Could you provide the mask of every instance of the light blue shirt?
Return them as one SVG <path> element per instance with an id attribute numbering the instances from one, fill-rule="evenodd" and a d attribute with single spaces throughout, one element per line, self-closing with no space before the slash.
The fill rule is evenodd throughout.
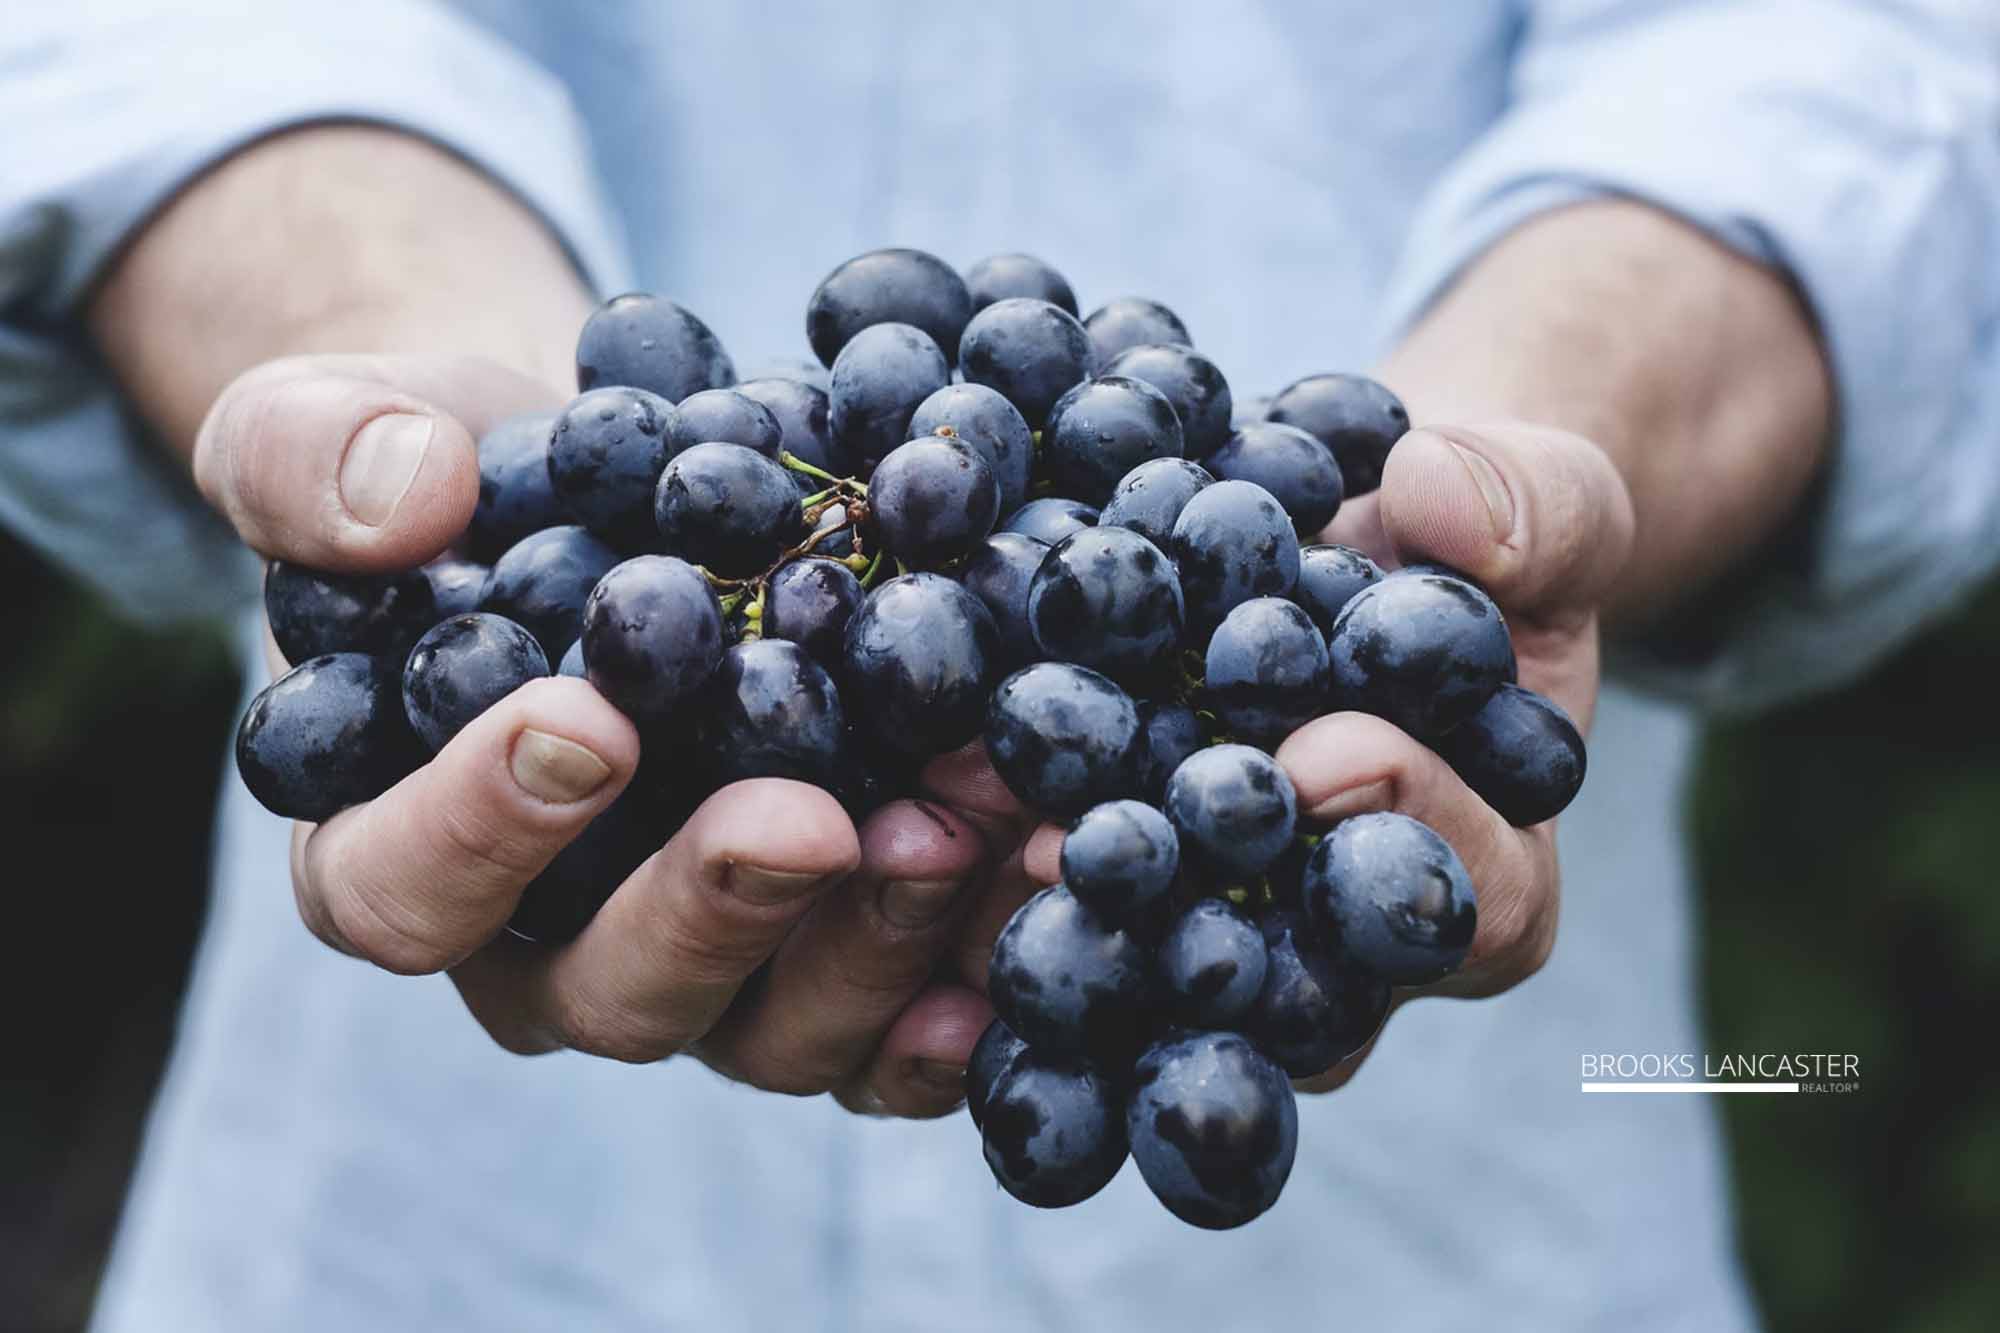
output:
<path id="1" fill-rule="evenodd" d="M 1127 292 L 1165 299 L 1245 395 L 1317 369 L 1362 367 L 1483 246 L 1537 211 L 1614 191 L 1650 199 L 1794 274 L 1823 327 L 1839 384 L 1840 438 L 1802 561 L 1768 569 L 1715 652 L 1692 664 L 1627 663 L 1632 677 L 1716 704 L 1746 704 L 1847 676 L 1969 588 L 2000 559 L 2000 22 L 1984 4 L 1407 0 L 1403 3 L 789 6 L 185 0 L 175 6 L 64 0 L 11 14 L 1 34 L 0 518 L 147 616 L 241 605 L 248 562 L 125 420 L 77 333 L 76 308 L 121 241 L 201 166 L 271 129 L 328 116 L 377 118 L 436 138 L 507 183 L 546 218 L 599 287 L 654 287 L 700 311 L 744 365 L 803 352 L 803 298 L 834 262 L 875 244 L 917 244 L 961 264 L 1002 248 L 1040 252 L 1066 272 L 1086 307 Z M 282 827 L 227 783 L 215 912 L 97 1319 L 103 1332 L 215 1329 L 1091 1328 L 1744 1329 L 1753 1323 L 1730 1249 L 1726 1183 L 1709 1106 L 1697 1099 L 1581 1097 L 1575 1081 L 1586 1051 L 1701 1050 L 1692 997 L 1693 928 L 1674 806 L 1692 735 L 1683 711 L 1611 689 L 1593 737 L 1592 779 L 1564 824 L 1564 932 L 1547 969 L 1497 1001 L 1408 1007 L 1351 1089 L 1302 1103 L 1299 1163 L 1280 1207 L 1244 1232 L 1212 1236 L 1173 1223 L 1129 1168 L 1098 1199 L 1062 1214 L 1023 1209 L 992 1186 L 965 1119 L 886 1124 L 728 1086 L 689 1060 L 641 1070 L 567 1055 L 522 1062 L 489 1046 L 444 981 L 391 978 L 319 948 L 293 918 Z"/>

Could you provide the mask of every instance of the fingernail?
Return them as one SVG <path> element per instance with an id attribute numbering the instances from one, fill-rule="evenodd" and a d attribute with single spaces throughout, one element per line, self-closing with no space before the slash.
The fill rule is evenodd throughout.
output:
<path id="1" fill-rule="evenodd" d="M 611 767 L 591 750 L 571 740 L 532 729 L 525 729 L 517 736 L 509 763 L 514 779 L 527 792 L 550 804 L 567 804 L 581 801 L 599 790 L 613 773 Z"/>
<path id="2" fill-rule="evenodd" d="M 1309 819 L 1320 822 L 1329 822 L 1357 814 L 1391 809 L 1394 801 L 1394 784 L 1385 778 L 1359 786 L 1346 789 L 1313 806 L 1307 813 Z"/>
<path id="3" fill-rule="evenodd" d="M 1479 453 L 1453 442 L 1448 441 L 1467 469 L 1481 493 L 1487 508 L 1495 540 L 1504 542 L 1513 531 L 1515 516 L 1512 496 L 1501 475 L 1491 462 Z"/>
<path id="4" fill-rule="evenodd" d="M 370 420 L 351 440 L 340 468 L 339 487 L 344 507 L 358 522 L 377 528 L 387 522 L 414 481 L 434 435 L 435 423 L 430 416 L 410 413 L 388 413 Z"/>
<path id="5" fill-rule="evenodd" d="M 729 867 L 724 879 L 725 887 L 735 896 L 756 905 L 773 906 L 793 900 L 808 892 L 827 878 L 822 873 L 782 871 L 748 864 L 735 864 Z"/>
<path id="6" fill-rule="evenodd" d="M 966 1070 L 964 1066 L 940 1061 L 918 1058 L 910 1062 L 911 1071 L 915 1079 L 934 1091 L 955 1097 L 963 1094 Z"/>
<path id="7" fill-rule="evenodd" d="M 895 881 L 884 884 L 879 892 L 878 904 L 881 914 L 894 925 L 908 930 L 932 926 L 944 916 L 957 896 L 957 882 L 953 880 L 931 881 Z"/>

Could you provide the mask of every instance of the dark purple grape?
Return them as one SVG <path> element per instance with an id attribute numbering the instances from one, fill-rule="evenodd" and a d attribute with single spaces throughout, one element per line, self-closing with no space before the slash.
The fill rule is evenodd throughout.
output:
<path id="1" fill-rule="evenodd" d="M 1307 863 L 1301 892 L 1307 917 L 1338 963 L 1349 963 L 1395 985 L 1416 986 L 1438 981 L 1459 967 L 1472 940 L 1477 922 L 1476 894 L 1465 867 L 1451 847 L 1429 827 L 1403 814 L 1380 812 L 1347 817 L 1321 838 Z"/>
<path id="2" fill-rule="evenodd" d="M 844 347 L 833 365 L 830 398 L 830 422 L 836 441 L 865 470 L 909 438 L 911 420 L 918 406 L 951 381 L 948 360 L 928 334 L 907 323 L 874 324 L 856 334 Z"/>
<path id="3" fill-rule="evenodd" d="M 1181 844 L 1166 816 L 1142 801 L 1123 800 L 1094 805 L 1082 813 L 1062 837 L 1062 881 L 1084 905 L 1107 921 L 1139 922 L 1167 897 L 1181 866 Z"/>
<path id="4" fill-rule="evenodd" d="M 1230 388 L 1217 365 L 1187 345 L 1145 344 L 1130 347 L 1102 366 L 1099 374 L 1132 378 L 1148 383 L 1164 395 L 1172 405 L 1183 430 L 1186 457 L 1203 459 L 1230 438 L 1233 401 Z"/>
<path id="5" fill-rule="evenodd" d="M 1203 489 L 1188 502 L 1177 519 L 1169 548 L 1181 580 L 1190 626 L 1201 636 L 1212 630 L 1237 604 L 1258 596 L 1285 596 L 1293 589 L 1299 570 L 1299 548 L 1289 516 L 1267 490 L 1246 481 L 1222 481 Z"/>
<path id="6" fill-rule="evenodd" d="M 1169 401 L 1156 389 L 1140 380 L 1110 377 L 1080 382 L 1052 406 L 1042 437 L 1038 466 L 1064 495 L 1100 505 L 1110 498 L 1122 478 L 1138 465 L 1154 459 L 1180 457 L 1184 450 L 1181 426 Z"/>
<path id="7" fill-rule="evenodd" d="M 764 597 L 762 628 L 765 637 L 793 642 L 829 671 L 839 670 L 846 625 L 866 595 L 854 573 L 838 560 L 812 556 L 786 562 L 769 580 Z"/>
<path id="8" fill-rule="evenodd" d="M 1021 665 L 1036 658 L 1038 652 L 1028 620 L 1028 598 L 1031 581 L 1050 548 L 1044 543 L 1020 533 L 1002 531 L 993 534 L 968 556 L 958 575 L 960 582 L 986 606 L 996 622 L 1003 660 Z"/>
<path id="9" fill-rule="evenodd" d="M 1011 792 L 1027 806 L 1054 817 L 1073 817 L 1099 803 L 1135 794 L 1139 773 L 1138 714 L 1132 699 L 1114 682 L 1094 671 L 1065 663 L 1038 663 L 1010 674 L 993 694 L 984 734 L 990 761 Z"/>
<path id="10" fill-rule="evenodd" d="M 1132 347 L 1150 344 L 1192 346 L 1192 340 L 1181 320 L 1163 304 L 1143 298 L 1127 297 L 1113 300 L 1095 311 L 1084 320 L 1097 366 L 1105 366 Z"/>
<path id="11" fill-rule="evenodd" d="M 831 368 L 847 345 L 866 328 L 890 323 L 907 324 L 923 331 L 948 359 L 955 359 L 972 307 L 965 283 L 947 264 L 926 252 L 902 247 L 870 251 L 842 263 L 822 281 L 809 300 L 806 318 L 807 338 L 820 361 Z"/>
<path id="12" fill-rule="evenodd" d="M 1303 538 L 1317 533 L 1331 521 L 1343 501 L 1342 474 L 1328 450 L 1306 432 L 1287 425 L 1266 422 L 1250 424 L 1233 433 L 1205 462 L 1218 479 L 1248 481 L 1261 486 L 1273 495 L 1291 518 L 1295 529 Z"/>
<path id="13" fill-rule="evenodd" d="M 527 628 L 537 638 L 549 660 L 559 661 L 581 631 L 585 603 L 601 577 L 620 561 L 620 555 L 582 526 L 568 525 L 534 532 L 506 551 L 495 563 L 479 608 L 505 617 Z"/>
<path id="14" fill-rule="evenodd" d="M 1290 1174 L 1297 1148 L 1297 1110 L 1294 1092 L 1283 1071 L 1256 1050 L 1248 1039 L 1233 1032 L 1185 1034 L 1151 1046 L 1136 1064 L 1127 1114 L 1131 1153 L 1153 1194 L 1182 1221 L 1211 1230 L 1230 1229 L 1251 1221 L 1274 1205 Z"/>
<path id="15" fill-rule="evenodd" d="M 975 263 L 964 276 L 974 313 L 1000 300 L 1019 298 L 1038 299 L 1057 305 L 1074 317 L 1080 312 L 1070 284 L 1052 266 L 1033 256 L 1017 252 L 991 256 Z"/>
<path id="16" fill-rule="evenodd" d="M 1268 749 L 1326 709 L 1329 672 L 1325 641 L 1304 610 L 1287 600 L 1270 597 L 1250 599 L 1234 608 L 1210 638 L 1205 657 L 1204 689 L 1207 703 L 1220 717 L 1223 729 L 1238 739 Z"/>
<path id="17" fill-rule="evenodd" d="M 491 569 L 488 565 L 460 559 L 440 558 L 422 567 L 421 571 L 431 587 L 434 614 L 440 619 L 455 615 L 468 614 L 478 609 Z"/>
<path id="18" fill-rule="evenodd" d="M 1008 517 L 1001 527 L 1001 531 L 1020 533 L 1052 546 L 1075 532 L 1094 526 L 1100 513 L 1096 508 L 1075 500 L 1058 497 L 1045 497 L 1027 503 Z"/>
<path id="19" fill-rule="evenodd" d="M 923 756 L 955 749 L 978 735 L 999 657 L 998 634 L 991 615 L 976 597 L 948 578 L 929 572 L 894 578 L 874 589 L 847 625 L 840 688 L 848 708 L 861 720 L 872 743 L 900 755 Z"/>
<path id="20" fill-rule="evenodd" d="M 933 435 L 907 442 L 888 452 L 869 479 L 868 506 L 883 548 L 909 567 L 935 569 L 967 556 L 990 535 L 999 507 L 999 492 L 993 472 L 979 452 L 955 436 Z"/>
<path id="21" fill-rule="evenodd" d="M 1341 470 L 1346 496 L 1357 496 L 1379 489 L 1384 464 L 1392 446 L 1411 428 L 1408 411 L 1390 390 L 1366 377 L 1348 374 L 1320 374 L 1298 380 L 1274 397 L 1265 415 L 1268 421 L 1299 427 L 1331 450 Z"/>
<path id="22" fill-rule="evenodd" d="M 966 1107 L 975 1127 L 982 1127 L 989 1095 L 1000 1078 L 1029 1047 L 999 1019 L 994 1017 L 985 1029 L 970 1054 L 965 1073 Z"/>
<path id="23" fill-rule="evenodd" d="M 591 595 L 583 617 L 581 630 L 586 676 L 602 695 L 640 725 L 655 725 L 668 719 L 677 707 L 692 700 L 712 676 L 723 654 L 723 626 L 717 598 L 701 570 L 676 557 L 653 555 L 628 560 L 606 573 Z"/>
<path id="24" fill-rule="evenodd" d="M 966 381 L 991 387 L 1009 400 L 1033 429 L 1042 428 L 1055 401 L 1090 374 L 1093 364 L 1090 339 L 1073 314 L 1050 302 L 1026 298 L 1003 299 L 979 311 L 967 325 L 960 347 L 960 365 Z"/>
<path id="25" fill-rule="evenodd" d="M 254 697 L 239 727 L 234 748 L 239 772 L 247 789 L 266 809 L 285 818 L 322 822 L 347 807 L 374 799 L 413 771 L 425 757 L 404 716 L 399 669 L 394 662 L 357 653 L 337 653 L 305 659 Z"/>
<path id="26" fill-rule="evenodd" d="M 1034 451 L 1032 435 L 1024 419 L 1008 400 L 983 384 L 949 384 L 926 398 L 914 412 L 908 430 L 911 439 L 942 433 L 951 433 L 979 452 L 993 471 L 1000 490 L 1000 514 L 1011 514 L 1026 500 Z"/>
<path id="27" fill-rule="evenodd" d="M 579 336 L 576 355 L 578 389 L 584 391 L 603 386 L 622 385 L 648 390 L 673 404 L 703 389 L 730 387 L 736 378 L 731 360 L 711 330 L 695 315 L 670 300 L 644 293 L 628 293 L 608 300 L 589 316 Z"/>
<path id="28" fill-rule="evenodd" d="M 1388 983 L 1354 966 L 1338 966 L 1298 912 L 1283 909 L 1265 916 L 1262 927 L 1268 961 L 1264 984 L 1244 1029 L 1258 1047 L 1295 1078 L 1310 1078 L 1323 1073 L 1363 1048 L 1382 1026 L 1392 996 Z"/>
<path id="29" fill-rule="evenodd" d="M 1335 620 L 1327 642 L 1337 705 L 1381 716 L 1421 739 L 1437 738 L 1477 713 L 1514 672 L 1514 657 L 1507 627 L 1496 605 L 1472 584 L 1435 573 L 1388 577 L 1356 593 Z"/>
<path id="30" fill-rule="evenodd" d="M 1069 1208 L 1103 1189 L 1125 1164 L 1125 1103 L 1116 1083 L 1085 1063 L 1050 1059 L 1034 1049 L 1021 1052 L 994 1083 L 987 1097 L 983 1144 L 992 1175 L 1011 1196 L 1039 1208 Z"/>
<path id="31" fill-rule="evenodd" d="M 775 460 L 783 439 L 783 428 L 770 407 L 735 388 L 706 390 L 693 394 L 678 404 L 668 436 L 669 458 L 699 443 L 736 443 Z"/>
<path id="32" fill-rule="evenodd" d="M 1291 594 L 1292 599 L 1306 611 L 1322 634 L 1330 633 L 1333 622 L 1350 599 L 1364 588 L 1383 579 L 1383 572 L 1368 556 L 1353 548 L 1337 545 L 1313 545 L 1302 549 L 1299 575 Z"/>
<path id="33" fill-rule="evenodd" d="M 555 418 L 547 413 L 511 418 L 492 428 L 478 440 L 479 496 L 463 542 L 468 553 L 488 563 L 522 538 L 548 527 L 576 521 L 558 498 L 551 482 L 548 459 Z"/>
<path id="34" fill-rule="evenodd" d="M 1437 750 L 1472 791 L 1516 827 L 1527 827 L 1556 817 L 1574 799 L 1585 777 L 1586 751 L 1582 737 L 1566 713 L 1548 698 L 1513 684 L 1502 684 L 1479 712 L 1435 742 Z"/>
<path id="35" fill-rule="evenodd" d="M 1131 1057 L 1144 1033 L 1151 990 L 1147 954 L 1131 934 L 1092 914 L 1061 884 L 1038 892 L 1018 909 L 995 941 L 988 981 L 988 994 L 997 1014 L 1037 1052 L 1088 1058 L 1112 1065 Z"/>
<path id="36" fill-rule="evenodd" d="M 845 720 L 838 692 L 829 674 L 795 643 L 770 638 L 735 645 L 726 651 L 707 687 L 697 725 L 703 758 L 719 784 L 760 777 L 787 778 L 832 788 L 841 774 Z"/>
<path id="37" fill-rule="evenodd" d="M 611 895 L 677 832 L 688 810 L 671 811 L 652 786 L 636 776 L 625 791 L 563 848 L 524 890 L 507 927 L 520 937 L 551 946 L 565 943 L 580 933 Z"/>
<path id="38" fill-rule="evenodd" d="M 1134 530 L 1112 527 L 1094 527 L 1075 533 L 1051 549 L 1032 578 L 1026 613 L 1035 644 L 1046 658 L 1083 665 L 1116 678 L 1132 678 L 1150 670 L 1174 651 L 1184 624 L 1184 610 L 1178 578 L 1170 561 L 1157 547 Z"/>
<path id="39" fill-rule="evenodd" d="M 1265 983 L 1268 963 L 1264 938 L 1258 927 L 1224 899 L 1206 898 L 1197 900 L 1172 924 L 1156 950 L 1161 990 L 1175 1019 L 1186 1026 L 1204 1029 L 1235 1028 L 1252 1010 Z"/>
<path id="40" fill-rule="evenodd" d="M 1269 755 L 1243 744 L 1221 744 L 1199 750 L 1176 768 L 1167 785 L 1164 810 L 1176 830 L 1184 863 L 1191 862 L 1225 879 L 1246 880 L 1259 875 L 1280 856 L 1293 837 L 1296 821 L 1296 798 L 1290 779 Z"/>
<path id="41" fill-rule="evenodd" d="M 376 575 L 327 573 L 276 560 L 269 565 L 264 582 L 264 605 L 273 636 L 286 661 L 296 663 L 327 654 L 355 652 L 401 660 L 418 637 L 438 619 L 433 586 L 421 569 Z"/>
<path id="42" fill-rule="evenodd" d="M 806 534 L 801 498 L 785 468 L 747 447 L 726 443 L 701 443 L 675 456 L 661 476 L 654 509 L 661 543 L 667 550 L 726 578 L 746 578 L 762 573 Z"/>
<path id="43" fill-rule="evenodd" d="M 520 625 L 492 613 L 472 613 L 446 619 L 423 635 L 410 654 L 402 675 L 402 698 L 411 729 L 432 753 L 440 750 L 465 726 L 527 682 L 550 675 L 548 659 L 531 633 Z"/>
<path id="44" fill-rule="evenodd" d="M 634 554 L 654 546 L 653 499 L 670 452 L 669 439 L 677 415 L 672 405 L 658 395 L 632 387 L 616 386 L 594 389 L 572 400 L 556 418 L 548 449 L 548 468 L 551 485 L 564 507 L 607 543 Z"/>
<path id="45" fill-rule="evenodd" d="M 845 451 L 835 443 L 831 429 L 829 396 L 825 386 L 795 378 L 767 377 L 740 382 L 734 391 L 766 407 L 780 427 L 780 449 L 809 464 L 839 476 L 852 475 L 854 468 Z M 822 483 L 801 473 L 796 480 L 816 491 Z M 823 379 L 826 373 L 815 365 L 814 369 Z"/>
<path id="46" fill-rule="evenodd" d="M 1140 796 L 1157 804 L 1163 800 L 1167 784 L 1173 772 L 1191 755 L 1206 745 L 1208 739 L 1194 710 L 1184 705 L 1143 701 L 1138 704 L 1140 724 Z"/>
<path id="47" fill-rule="evenodd" d="M 561 659 L 556 672 L 558 676 L 580 679 L 587 679 L 587 673 L 583 659 L 582 641 L 580 636 L 565 652 Z"/>
<path id="48" fill-rule="evenodd" d="M 1116 486 L 1097 520 L 1099 526 L 1128 528 L 1140 533 L 1164 551 L 1170 546 L 1173 528 L 1183 508 L 1196 493 L 1215 482 L 1214 476 L 1194 461 L 1168 458 L 1151 460 L 1131 470 Z"/>

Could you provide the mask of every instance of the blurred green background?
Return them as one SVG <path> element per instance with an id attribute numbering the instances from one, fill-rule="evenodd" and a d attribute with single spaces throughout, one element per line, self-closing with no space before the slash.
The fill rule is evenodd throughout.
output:
<path id="1" fill-rule="evenodd" d="M 1710 734 L 1691 807 L 1708 922 L 1705 979 L 1711 1051 L 1855 1051 L 1862 1057 L 1862 1092 L 1848 1097 L 1722 1098 L 1732 1140 L 1744 1251 L 1771 1328 L 1787 1333 L 1975 1333 L 2000 1323 L 2000 1074 L 1991 1055 L 2000 969 L 2000 596 L 2000 587 L 1846 692 Z M 17 1036 L 0 1101 L 0 1291 L 8 1294 L 0 1325 L 26 1333 L 78 1329 L 84 1319 L 152 1087 L 162 1067 L 203 904 L 210 812 L 236 696 L 236 671 L 218 636 L 201 632 L 144 633 L 114 621 L 90 595 L 0 538 L 0 585 L 8 588 L 10 644 L 0 660 L 0 830 L 11 853 L 6 905 L 17 943 L 1 983 Z"/>

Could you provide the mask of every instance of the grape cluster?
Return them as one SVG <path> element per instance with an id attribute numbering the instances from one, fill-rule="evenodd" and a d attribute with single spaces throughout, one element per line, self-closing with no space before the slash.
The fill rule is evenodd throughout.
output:
<path id="1" fill-rule="evenodd" d="M 245 784 L 273 812 L 314 821 L 382 793 L 512 689 L 551 672 L 584 677 L 641 730 L 642 768 L 628 790 L 526 889 L 510 928 L 533 941 L 558 942 L 578 933 L 612 890 L 718 786 L 771 775 L 821 785 L 859 817 L 916 787 L 925 760 L 976 740 L 1023 803 L 1067 823 L 1059 882 L 1022 905 L 995 942 L 988 988 L 997 1016 L 972 1055 L 966 1092 L 991 1170 L 1009 1193 L 1038 1207 L 1074 1205 L 1106 1185 L 1128 1156 L 1172 1213 L 1203 1228 L 1236 1227 L 1272 1206 L 1292 1166 L 1298 1127 L 1291 1080 L 1320 1074 L 1366 1045 L 1387 1012 L 1392 987 L 1430 984 L 1458 967 L 1475 931 L 1475 894 L 1463 864 L 1433 831 L 1400 814 L 1360 814 L 1314 835 L 1271 751 L 1292 729 L 1333 708 L 1376 713 L 1429 744 L 1494 808 L 1519 826 L 1553 818 L 1581 785 L 1585 749 L 1561 708 L 1518 685 L 1506 622 L 1475 582 L 1434 565 L 1384 571 L 1358 550 L 1309 543 L 1347 498 L 1373 489 L 1409 418 L 1390 391 L 1358 375 L 1311 375 L 1247 412 L 1171 310 L 1145 299 L 1114 300 L 1083 320 L 1065 278 L 1029 255 L 996 255 L 960 275 L 932 255 L 889 248 L 842 263 L 810 297 L 805 328 L 818 362 L 743 381 L 710 329 L 673 301 L 630 293 L 597 309 L 577 342 L 578 396 L 554 416 L 508 421 L 480 440 L 478 508 L 456 551 L 419 571 L 357 577 L 273 564 L 264 594 L 275 642 L 295 665 L 251 703 L 235 747 Z"/>

